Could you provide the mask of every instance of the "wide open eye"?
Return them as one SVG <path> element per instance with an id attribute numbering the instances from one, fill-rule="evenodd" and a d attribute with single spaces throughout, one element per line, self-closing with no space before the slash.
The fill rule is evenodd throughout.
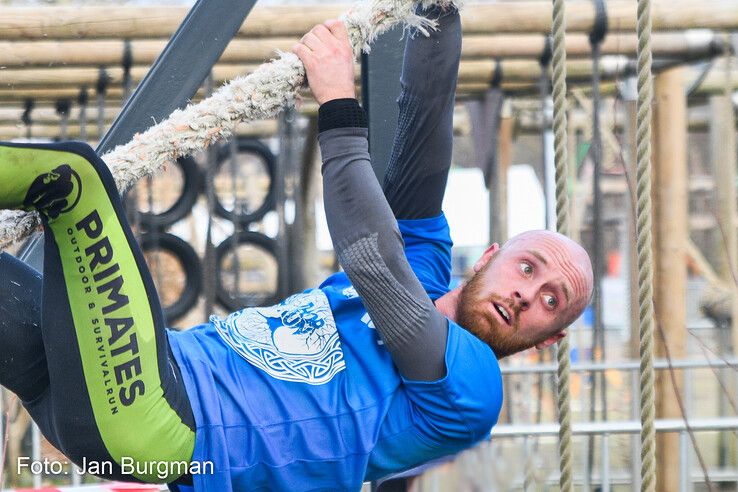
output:
<path id="1" fill-rule="evenodd" d="M 543 297 L 545 302 L 548 307 L 553 309 L 554 308 L 558 305 L 557 299 L 554 297 L 550 295 L 544 295 Z"/>
<path id="2" fill-rule="evenodd" d="M 525 262 L 521 262 L 519 265 L 521 272 L 527 276 L 528 276 L 532 275 L 533 271 L 533 269 L 531 265 Z"/>

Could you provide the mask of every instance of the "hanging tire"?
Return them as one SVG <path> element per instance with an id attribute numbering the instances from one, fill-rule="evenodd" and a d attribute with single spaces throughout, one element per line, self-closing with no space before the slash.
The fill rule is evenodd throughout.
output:
<path id="1" fill-rule="evenodd" d="M 216 189 L 212 190 L 215 201 L 215 211 L 217 215 L 230 221 L 244 226 L 252 222 L 260 220 L 268 212 L 274 208 L 275 174 L 276 158 L 269 148 L 259 140 L 253 139 L 238 139 L 237 144 L 238 154 L 249 154 L 256 155 L 262 162 L 269 179 L 269 186 L 261 204 L 252 211 L 238 211 L 235 206 L 236 200 L 234 196 L 234 209 L 230 210 L 226 208 L 219 197 Z M 231 156 L 230 145 L 226 144 L 218 148 L 215 173 L 216 179 L 224 166 L 226 166 Z"/>
<path id="2" fill-rule="evenodd" d="M 276 241 L 262 234 L 249 231 L 243 231 L 222 241 L 215 249 L 216 265 L 216 298 L 221 305 L 231 312 L 248 307 L 271 305 L 278 301 L 277 296 L 279 273 L 279 265 L 277 259 L 277 245 Z M 274 271 L 261 271 L 261 278 L 251 279 L 247 278 L 247 282 L 255 280 L 265 284 L 270 274 L 274 279 L 274 290 L 260 293 L 240 293 L 241 277 L 234 279 L 233 285 L 237 284 L 236 289 L 228 288 L 224 285 L 224 276 L 229 273 L 228 265 L 224 264 L 234 249 L 234 241 L 236 247 L 251 246 L 255 247 L 273 259 Z M 241 261 L 245 258 L 241 257 L 237 265 L 238 269 L 235 273 L 239 275 L 254 275 L 254 269 L 250 272 L 241 268 Z"/>
<path id="3" fill-rule="evenodd" d="M 197 200 L 201 187 L 201 177 L 199 168 L 194 158 L 190 156 L 177 159 L 176 164 L 180 169 L 183 179 L 182 192 L 175 202 L 166 210 L 160 213 L 144 212 L 139 212 L 139 222 L 141 226 L 147 230 L 161 230 L 166 228 L 177 222 L 188 215 L 191 211 Z"/>
<path id="4" fill-rule="evenodd" d="M 176 321 L 189 311 L 196 303 L 202 290 L 202 268 L 200 260 L 194 249 L 184 240 L 174 235 L 168 233 L 151 232 L 142 235 L 139 239 L 140 247 L 144 253 L 156 251 L 162 251 L 170 254 L 176 259 L 184 276 L 184 286 L 180 295 L 175 301 L 166 305 L 162 302 L 162 308 L 168 325 Z M 152 277 L 156 280 L 156 272 L 152 271 Z M 157 286 L 157 290 L 160 290 L 161 286 Z"/>

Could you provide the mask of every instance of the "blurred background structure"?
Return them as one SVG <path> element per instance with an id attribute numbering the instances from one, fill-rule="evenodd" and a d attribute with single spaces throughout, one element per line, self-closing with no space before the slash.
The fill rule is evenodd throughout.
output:
<path id="1" fill-rule="evenodd" d="M 736 108 L 738 104 L 738 4 L 735 0 L 673 1 L 653 4 L 653 178 L 656 331 L 657 481 L 659 491 L 738 490 L 738 273 Z M 584 245 L 595 262 L 598 290 L 586 313 L 570 328 L 574 489 L 579 490 L 637 490 L 640 483 L 637 274 L 635 255 L 636 9 L 632 0 L 574 0 L 567 2 L 567 91 L 570 234 Z M 207 321 L 208 316 L 275 302 L 291 293 L 316 285 L 338 268 L 323 217 L 317 144 L 317 106 L 306 91 L 300 104 L 276 119 L 240 125 L 237 138 L 170 165 L 165 173 L 143 181 L 126 196 L 129 219 L 146 254 L 170 326 L 183 329 Z M 444 207 L 452 227 L 454 283 L 463 282 L 486 245 L 532 228 L 555 228 L 551 75 L 551 3 L 545 0 L 469 2 L 462 13 L 464 38 L 454 125 L 454 162 Z M 80 139 L 97 146 L 121 114 L 138 109 L 125 104 L 151 69 L 192 6 L 181 2 L 35 2 L 0 0 L 0 140 L 33 141 Z M 520 354 L 503 361 L 506 406 L 489 442 L 413 477 L 370 486 L 377 490 L 448 491 L 559 490 L 556 412 L 556 355 L 550 350 Z M 342 14 L 349 5 L 260 0 L 212 68 L 197 48 L 178 57 L 179 70 L 211 73 L 191 100 L 199 100 L 223 82 L 250 71 L 292 44 L 315 24 Z M 356 68 L 357 89 L 369 113 L 372 155 L 378 176 L 382 176 L 394 130 L 402 45 L 400 31 L 386 34 Z M 40 436 L 14 397 L 6 392 L 1 396 L 3 487 L 93 484 L 94 477 L 19 475 L 14 471 L 18 456 L 53 457 L 59 454 Z M 202 47 L 213 40 L 205 26 L 197 33 Z M 14 251 L 33 260 L 31 242 Z M 175 82 L 157 97 L 179 96 Z"/>

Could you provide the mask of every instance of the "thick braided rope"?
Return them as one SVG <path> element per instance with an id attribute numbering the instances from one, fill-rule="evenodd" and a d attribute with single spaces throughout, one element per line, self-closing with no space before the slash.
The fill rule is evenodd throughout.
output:
<path id="1" fill-rule="evenodd" d="M 651 43 L 651 23 L 650 0 L 638 0 L 637 15 L 638 61 L 637 136 L 637 245 L 639 288 L 638 292 L 640 329 L 640 393 L 641 415 L 641 469 L 642 491 L 650 492 L 655 490 L 655 412 L 654 389 L 653 349 L 654 314 L 652 285 L 653 279 L 651 204 L 651 110 L 653 85 L 651 71 L 652 60 Z"/>
<path id="2" fill-rule="evenodd" d="M 178 158 L 204 149 L 217 141 L 231 136 L 236 126 L 242 122 L 273 117 L 285 107 L 294 105 L 305 79 L 304 67 L 298 57 L 292 53 L 280 53 L 278 58 L 261 66 L 251 74 L 239 77 L 221 87 L 210 97 L 201 102 L 173 112 L 168 119 L 135 136 L 129 143 L 117 147 L 102 157 L 109 167 L 121 192 L 126 190 L 142 177 L 154 174 Z M 367 50 L 376 37 L 401 22 L 426 34 L 437 25 L 435 21 L 415 14 L 416 2 L 411 0 L 375 0 L 360 4 L 342 16 L 356 55 Z M 14 210 L 0 210 L 0 250 L 26 237 L 40 226 L 38 214 Z M 436 4 L 443 6 L 459 5 L 455 0 L 421 0 L 424 7 Z"/>
<path id="3" fill-rule="evenodd" d="M 566 82 L 565 17 L 565 0 L 553 0 L 552 46 L 553 56 L 552 61 L 553 81 L 554 118 L 555 182 L 557 231 L 564 234 L 569 233 L 569 208 L 567 190 L 568 164 L 567 145 Z M 559 432 L 560 486 L 561 492 L 570 492 L 572 488 L 572 470 L 570 388 L 570 345 L 569 338 L 567 335 L 558 342 L 557 354 L 558 366 L 557 404 L 560 427 Z"/>

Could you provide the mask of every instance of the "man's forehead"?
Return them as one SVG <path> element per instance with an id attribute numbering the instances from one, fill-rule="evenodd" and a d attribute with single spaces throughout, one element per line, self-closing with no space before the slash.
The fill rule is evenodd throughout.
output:
<path id="1" fill-rule="evenodd" d="M 545 254 L 577 260 L 584 256 L 588 262 L 588 256 L 581 246 L 569 238 L 561 234 L 545 230 L 539 231 L 530 231 L 517 235 L 506 242 L 502 249 L 512 249 L 517 250 L 524 249 L 528 249 L 539 254 Z"/>
<path id="2" fill-rule="evenodd" d="M 560 271 L 569 282 L 576 296 L 588 296 L 592 282 L 591 265 L 588 255 L 581 246 L 565 236 L 549 231 L 530 231 L 514 237 L 505 244 L 504 248 L 516 252 L 526 252 L 536 257 L 543 263 Z"/>

